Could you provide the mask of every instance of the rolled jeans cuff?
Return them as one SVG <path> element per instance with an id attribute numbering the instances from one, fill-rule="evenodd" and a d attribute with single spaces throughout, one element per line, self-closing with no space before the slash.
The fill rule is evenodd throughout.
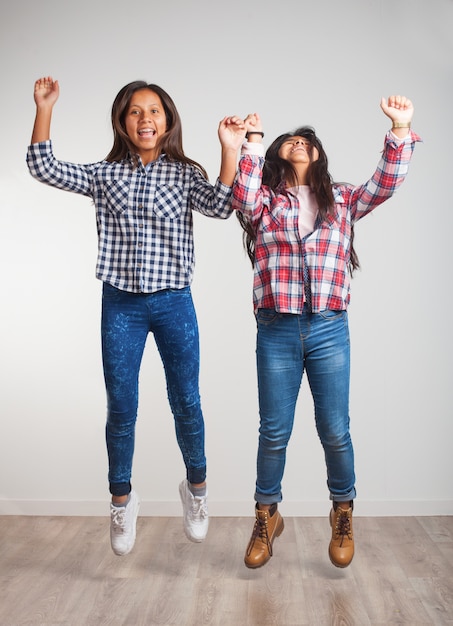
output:
<path id="1" fill-rule="evenodd" d="M 130 481 L 125 483 L 109 483 L 109 490 L 112 495 L 117 496 L 122 496 L 127 495 L 130 493 L 131 489 L 131 485 Z"/>

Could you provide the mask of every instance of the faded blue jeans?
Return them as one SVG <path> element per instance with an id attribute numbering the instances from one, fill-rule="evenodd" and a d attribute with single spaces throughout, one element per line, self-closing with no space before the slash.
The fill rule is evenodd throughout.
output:
<path id="1" fill-rule="evenodd" d="M 278 313 L 272 309 L 259 309 L 257 313 L 257 365 L 260 419 L 259 440 L 257 462 L 256 501 L 263 504 L 270 504 L 282 501 L 281 481 L 283 477 L 286 459 L 286 451 L 293 427 L 296 404 L 304 371 L 306 372 L 314 402 L 315 420 L 318 435 L 323 446 L 327 470 L 327 484 L 331 499 L 337 502 L 351 501 L 355 496 L 354 454 L 349 429 L 349 404 L 350 348 L 347 312 L 343 311 L 324 311 L 315 315 L 305 311 L 300 315 Z"/>
<path id="2" fill-rule="evenodd" d="M 197 319 L 189 287 L 176 290 L 169 289 L 147 294 L 128 293 L 104 282 L 102 305 L 102 347 L 104 374 L 107 396 L 106 440 L 109 463 L 108 475 L 110 491 L 113 495 L 119 496 L 128 494 L 131 488 L 131 477 L 134 448 L 139 389 L 139 372 L 146 341 L 149 333 L 153 334 L 165 371 L 168 398 L 174 418 L 177 440 L 186 468 L 186 476 L 190 483 L 203 483 L 206 477 L 206 461 L 204 449 L 204 425 L 199 392 L 199 339 Z M 154 467 L 155 472 L 158 476 L 162 467 Z"/>

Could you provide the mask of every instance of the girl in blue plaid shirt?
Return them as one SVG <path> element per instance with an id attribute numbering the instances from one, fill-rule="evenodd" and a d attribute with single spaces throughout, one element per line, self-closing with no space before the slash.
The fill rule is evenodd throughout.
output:
<path id="1" fill-rule="evenodd" d="M 50 132 L 52 112 L 59 95 L 59 83 L 48 76 L 36 81 L 34 89 L 36 117 L 27 159 L 31 174 L 42 183 L 91 197 L 95 203 L 98 237 L 98 253 L 96 275 L 103 283 L 102 318 L 102 351 L 108 410 L 106 428 L 106 439 L 109 463 L 109 485 L 112 496 L 110 533 L 112 549 L 118 555 L 128 554 L 134 545 L 139 499 L 131 484 L 131 479 L 138 400 L 138 384 L 140 365 L 148 334 L 152 332 L 165 369 L 168 398 L 174 418 L 177 439 L 186 468 L 186 476 L 179 487 L 183 510 L 184 530 L 190 541 L 199 542 L 205 538 L 208 528 L 204 424 L 199 395 L 199 341 L 197 321 L 190 289 L 194 263 L 192 211 L 197 211 L 207 216 L 224 219 L 231 215 L 230 196 L 236 169 L 237 152 L 243 140 L 243 119 L 228 117 L 220 122 L 218 131 L 222 152 L 220 175 L 214 186 L 209 183 L 204 168 L 184 155 L 180 118 L 174 102 L 161 87 L 141 81 L 130 83 L 120 90 L 114 101 L 111 114 L 114 137 L 113 148 L 102 162 L 83 165 L 59 161 L 53 156 Z M 165 468 L 155 467 L 156 480 Z"/>
<path id="2" fill-rule="evenodd" d="M 244 146 L 233 191 L 233 206 L 246 233 L 246 246 L 254 267 L 254 306 L 257 323 L 257 362 L 260 420 L 257 466 L 255 523 L 245 556 L 246 567 L 256 568 L 265 564 L 272 556 L 273 542 L 283 531 L 284 523 L 277 504 L 282 501 L 281 483 L 284 471 L 287 446 L 292 432 L 296 403 L 305 370 L 314 400 L 316 428 L 323 447 L 327 469 L 327 484 L 333 505 L 330 514 L 332 536 L 329 545 L 329 558 L 336 567 L 347 567 L 354 555 L 352 516 L 355 494 L 354 456 L 349 427 L 349 386 L 350 360 L 347 309 L 349 301 L 349 275 L 359 264 L 352 245 L 354 223 L 391 196 L 404 180 L 417 137 L 410 129 L 413 112 L 412 102 L 403 96 L 392 96 L 381 100 L 381 109 L 392 121 L 392 128 L 386 136 L 383 154 L 373 177 L 363 185 L 334 184 L 328 171 L 327 155 L 313 128 L 306 126 L 280 136 L 271 145 L 264 156 L 261 119 L 256 113 L 245 119 L 248 141 Z"/>

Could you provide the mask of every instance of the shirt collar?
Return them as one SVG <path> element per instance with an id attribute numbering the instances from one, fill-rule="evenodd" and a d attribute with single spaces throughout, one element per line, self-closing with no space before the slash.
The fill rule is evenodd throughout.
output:
<path id="1" fill-rule="evenodd" d="M 138 169 L 140 169 L 144 171 L 150 166 L 154 164 L 164 160 L 166 158 L 166 154 L 165 153 L 161 153 L 156 160 L 151 162 L 145 166 L 143 164 L 140 156 L 136 155 L 137 157 L 137 165 Z M 133 156 L 131 152 L 129 152 L 127 158 L 128 162 L 133 166 L 134 166 L 134 160 Z"/>

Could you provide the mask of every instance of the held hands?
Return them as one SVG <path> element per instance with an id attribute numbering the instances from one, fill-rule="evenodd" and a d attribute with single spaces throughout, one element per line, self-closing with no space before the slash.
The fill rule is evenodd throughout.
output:
<path id="1" fill-rule="evenodd" d="M 250 133 L 250 136 L 248 137 L 248 141 L 253 142 L 262 142 L 262 124 L 261 119 L 258 113 L 254 113 L 252 114 L 248 114 L 244 121 L 245 126 L 247 133 Z M 258 134 L 252 134 L 256 132 Z"/>
<path id="2" fill-rule="evenodd" d="M 54 81 L 52 77 L 48 76 L 36 80 L 34 87 L 34 100 L 37 107 L 47 107 L 45 106 L 53 107 L 59 96 L 59 86 L 58 81 Z"/>
<path id="3" fill-rule="evenodd" d="M 246 128 L 243 120 L 238 116 L 225 116 L 219 124 L 218 131 L 219 139 L 223 148 L 237 151 L 241 146 L 245 138 Z"/>
<path id="4" fill-rule="evenodd" d="M 234 181 L 236 173 L 236 169 L 237 153 L 244 140 L 246 131 L 243 120 L 237 116 L 226 116 L 220 121 L 218 129 L 218 134 L 221 145 L 222 157 L 219 179 L 225 185 L 231 187 Z"/>
<path id="5" fill-rule="evenodd" d="M 383 112 L 392 120 L 392 124 L 397 123 L 401 128 L 403 124 L 407 124 L 406 128 L 409 128 L 413 116 L 414 110 L 412 102 L 404 96 L 397 95 L 393 95 L 388 98 L 388 100 L 382 97 L 380 106 Z"/>
<path id="6" fill-rule="evenodd" d="M 218 131 L 219 137 L 222 147 L 237 150 L 241 147 L 246 137 L 246 133 L 251 133 L 247 141 L 256 142 L 262 142 L 262 126 L 261 119 L 258 113 L 248 114 L 244 120 L 238 116 L 227 116 L 220 122 Z M 252 134 L 256 132 L 259 134 Z"/>

